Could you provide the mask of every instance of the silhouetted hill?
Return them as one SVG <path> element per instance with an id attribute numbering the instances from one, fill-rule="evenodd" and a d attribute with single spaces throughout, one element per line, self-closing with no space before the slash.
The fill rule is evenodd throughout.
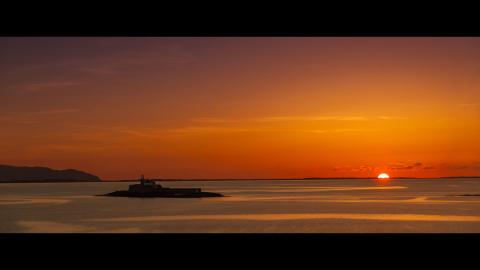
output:
<path id="1" fill-rule="evenodd" d="M 54 170 L 49 168 L 43 167 L 21 167 L 5 165 L 0 165 L 0 182 L 68 182 L 73 181 L 77 182 L 90 181 L 102 181 L 99 177 L 88 173 L 77 170 L 72 169 L 60 170 Z"/>

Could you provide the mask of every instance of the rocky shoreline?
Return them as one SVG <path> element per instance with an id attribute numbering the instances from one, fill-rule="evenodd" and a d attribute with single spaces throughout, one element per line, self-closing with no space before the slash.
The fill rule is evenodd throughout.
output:
<path id="1" fill-rule="evenodd" d="M 142 193 L 132 192 L 127 190 L 125 191 L 116 191 L 98 196 L 121 197 L 125 197 L 148 198 L 158 197 L 165 198 L 193 198 L 214 197 L 223 197 L 225 196 L 219 193 L 209 192 L 182 193 L 168 192 L 158 192 Z"/>

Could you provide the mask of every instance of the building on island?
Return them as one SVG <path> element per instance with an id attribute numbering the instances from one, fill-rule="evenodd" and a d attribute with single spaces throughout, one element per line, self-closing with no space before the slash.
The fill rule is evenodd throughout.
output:
<path id="1" fill-rule="evenodd" d="M 141 175 L 140 182 L 140 184 L 137 184 L 129 185 L 129 189 L 128 192 L 137 193 L 170 193 L 174 194 L 183 193 L 188 193 L 192 194 L 197 193 L 201 193 L 201 189 L 199 188 L 165 188 L 160 185 L 161 184 L 156 184 L 154 180 L 144 178 L 144 175 Z"/>
<path id="2" fill-rule="evenodd" d="M 154 180 L 145 179 L 143 174 L 142 176 L 141 174 L 140 184 L 137 184 L 129 185 L 129 191 L 136 192 L 154 192 L 162 188 L 162 186 L 158 184 L 156 184 Z"/>

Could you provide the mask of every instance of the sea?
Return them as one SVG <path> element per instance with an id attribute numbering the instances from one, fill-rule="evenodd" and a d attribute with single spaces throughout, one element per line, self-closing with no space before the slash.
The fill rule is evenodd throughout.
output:
<path id="1" fill-rule="evenodd" d="M 361 233 L 464 232 L 480 232 L 480 178 L 449 178 L 445 179 L 392 179 L 384 182 L 374 179 L 320 179 L 298 180 L 252 180 L 168 181 L 156 182 L 166 187 L 201 188 L 206 191 L 222 193 L 226 197 L 216 198 L 128 198 L 96 196 L 118 190 L 126 190 L 131 182 L 40 183 L 0 183 L 0 233 L 192 233 Z"/>

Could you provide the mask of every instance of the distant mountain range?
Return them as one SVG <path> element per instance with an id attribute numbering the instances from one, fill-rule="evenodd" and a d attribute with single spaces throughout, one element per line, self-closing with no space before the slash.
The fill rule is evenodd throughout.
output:
<path id="1" fill-rule="evenodd" d="M 81 171 L 72 169 L 60 170 L 56 170 L 45 167 L 21 167 L 5 165 L 0 165 L 0 182 L 83 182 L 102 181 L 98 176 Z"/>

